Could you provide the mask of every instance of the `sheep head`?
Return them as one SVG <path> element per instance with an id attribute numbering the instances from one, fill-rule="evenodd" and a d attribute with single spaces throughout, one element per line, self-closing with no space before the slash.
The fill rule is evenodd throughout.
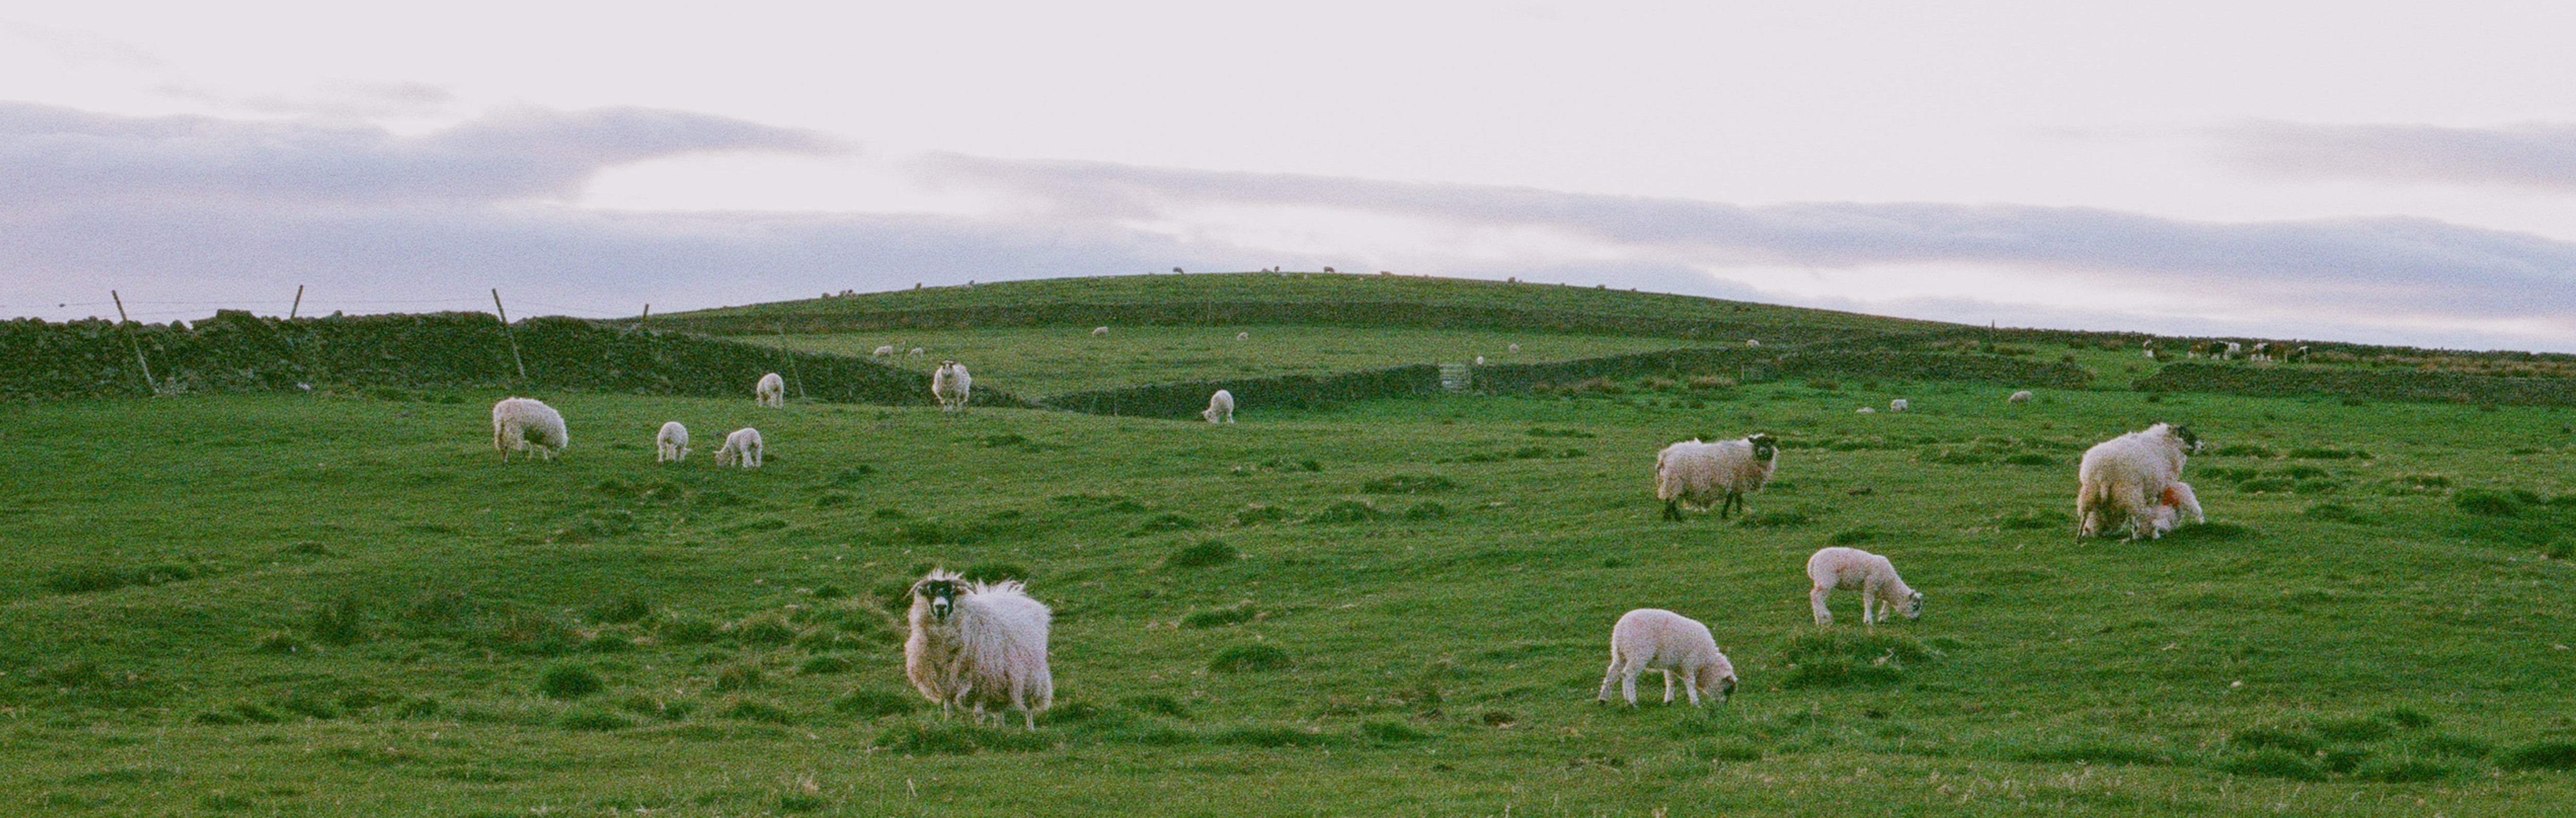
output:
<path id="1" fill-rule="evenodd" d="M 1918 590 L 1909 593 L 1900 613 L 1909 620 L 1917 619 L 1921 616 L 1923 596 Z"/>
<path id="2" fill-rule="evenodd" d="M 1766 433 L 1756 433 L 1747 437 L 1746 441 L 1752 445 L 1754 459 L 1767 461 L 1773 459 L 1777 453 L 1777 438 Z"/>
<path id="3" fill-rule="evenodd" d="M 1737 686 L 1737 679 L 1732 673 L 1722 669 L 1716 664 L 1701 666 L 1698 675 L 1697 685 L 1704 694 L 1712 694 L 1720 703 L 1729 699 Z"/>
<path id="4" fill-rule="evenodd" d="M 927 610 L 933 620 L 944 623 L 954 611 L 955 599 L 960 592 L 963 581 L 959 575 L 943 570 L 934 570 L 912 586 L 915 611 Z"/>

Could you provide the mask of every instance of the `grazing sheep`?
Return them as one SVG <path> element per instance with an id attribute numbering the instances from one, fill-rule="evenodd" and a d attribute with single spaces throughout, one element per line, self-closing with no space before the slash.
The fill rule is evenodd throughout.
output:
<path id="1" fill-rule="evenodd" d="M 1658 453 L 1656 469 L 1657 497 L 1667 503 L 1664 514 L 1665 520 L 1682 521 L 1680 506 L 1687 505 L 1698 511 L 1716 505 L 1723 520 L 1734 510 L 1742 509 L 1744 493 L 1760 491 L 1776 470 L 1778 450 L 1776 437 L 1758 432 L 1743 439 L 1704 443 L 1696 439 L 1671 444 Z"/>
<path id="2" fill-rule="evenodd" d="M 2168 484 L 2158 503 L 2150 514 L 2149 522 L 2156 536 L 2169 532 L 2178 526 L 2180 514 L 2188 513 L 2195 523 L 2205 523 L 2206 519 L 2191 487 L 2188 483 L 2174 482 Z"/>
<path id="3" fill-rule="evenodd" d="M 1517 353 L 1521 351 L 1520 345 L 1516 343 L 1511 343 L 1507 348 L 1509 352 Z"/>
<path id="4" fill-rule="evenodd" d="M 751 469 L 762 467 L 764 448 L 762 436 L 755 428 L 745 427 L 729 434 L 715 456 L 717 466 L 738 465 L 742 468 Z"/>
<path id="5" fill-rule="evenodd" d="M 761 377 L 756 384 L 755 393 L 757 405 L 765 407 L 783 407 L 784 393 L 784 381 L 778 373 L 770 372 Z"/>
<path id="6" fill-rule="evenodd" d="M 1664 703 L 1672 703 L 1675 678 L 1678 674 L 1692 706 L 1699 707 L 1703 690 L 1723 704 L 1737 686 L 1732 664 L 1718 647 L 1706 625 L 1668 610 L 1648 608 L 1628 611 L 1615 623 L 1611 640 L 1611 658 L 1596 699 L 1600 703 L 1609 703 L 1614 680 L 1619 683 L 1625 703 L 1636 706 L 1636 681 L 1647 670 L 1661 670 L 1665 681 Z"/>
<path id="7" fill-rule="evenodd" d="M 1241 332 L 1238 332 L 1234 339 L 1241 341 L 1248 340 L 1249 336 L 1248 331 Z"/>
<path id="8" fill-rule="evenodd" d="M 1864 406 L 1857 409 L 1855 414 L 1869 414 L 1876 413 L 1877 410 L 1873 407 Z"/>
<path id="9" fill-rule="evenodd" d="M 1486 360 L 1485 356 L 1479 355 L 1474 358 L 1474 365 L 1482 366 L 1486 364 Z"/>
<path id="10" fill-rule="evenodd" d="M 970 398 L 972 378 L 966 367 L 954 361 L 943 361 L 932 377 L 931 390 L 943 411 L 956 411 L 963 408 Z"/>
<path id="11" fill-rule="evenodd" d="M 1034 714 L 1052 706 L 1053 687 L 1046 651 L 1051 612 L 1045 605 L 1028 596 L 1019 582 L 969 583 L 955 573 L 935 569 L 912 586 L 912 604 L 908 613 L 910 633 L 905 646 L 905 675 L 923 696 L 940 704 L 944 716 L 960 705 L 969 707 L 980 724 L 986 706 L 1008 706 L 1022 712 L 1026 729 L 1034 730 Z"/>
<path id="12" fill-rule="evenodd" d="M 2022 390 L 2011 394 L 2008 398 L 2008 403 L 2015 405 L 2028 403 L 2033 397 L 2033 393 L 2027 390 Z"/>
<path id="13" fill-rule="evenodd" d="M 1811 605 L 1815 623 L 1820 626 L 1829 625 L 1833 619 L 1826 603 L 1831 591 L 1838 589 L 1862 591 L 1862 624 L 1869 625 L 1886 621 L 1891 610 L 1899 612 L 1909 619 L 1920 618 L 1922 595 L 1905 584 L 1886 557 L 1850 547 L 1827 547 L 1815 552 L 1805 566 L 1811 581 Z"/>
<path id="14" fill-rule="evenodd" d="M 2097 444 L 2086 451 L 2079 466 L 2078 537 L 2093 536 L 2108 530 L 2114 523 L 2130 528 L 2130 540 L 2161 535 L 2152 523 L 2156 505 L 2166 504 L 2168 488 L 2178 483 L 2188 454 L 2197 452 L 2200 440 L 2185 427 L 2158 422 L 2148 428 Z M 2196 515 L 2197 499 L 2191 504 Z"/>
<path id="15" fill-rule="evenodd" d="M 1906 411 L 1909 405 L 1906 399 L 1898 398 L 1900 399 L 1892 399 L 1889 404 L 1889 411 L 1894 412 L 1902 412 Z"/>
<path id="16" fill-rule="evenodd" d="M 1104 337 L 1110 334 L 1109 328 L 1105 326 L 1094 327 L 1090 334 L 1095 337 Z"/>
<path id="17" fill-rule="evenodd" d="M 656 437 L 658 462 L 684 461 L 691 450 L 688 446 L 689 435 L 684 425 L 677 421 L 669 421 L 662 425 Z"/>
<path id="18" fill-rule="evenodd" d="M 1220 389 L 1212 394 L 1208 407 L 1201 413 L 1208 423 L 1234 423 L 1233 415 L 1236 405 L 1235 397 L 1228 390 Z"/>
<path id="19" fill-rule="evenodd" d="M 893 345 L 882 345 L 873 350 L 873 356 L 880 358 L 891 357 L 895 355 L 897 351 Z"/>
<path id="20" fill-rule="evenodd" d="M 1748 339 L 1744 342 L 1748 348 L 1755 347 L 1760 347 L 1762 343 L 1757 339 Z"/>
<path id="21" fill-rule="evenodd" d="M 492 408 L 493 444 L 508 463 L 512 452 L 528 453 L 532 446 L 536 454 L 550 460 L 568 445 L 568 431 L 560 412 L 533 398 L 511 397 L 497 402 Z"/>
<path id="22" fill-rule="evenodd" d="M 914 347 L 909 350 L 906 357 L 912 357 L 916 358 L 924 356 L 925 350 L 920 347 Z"/>

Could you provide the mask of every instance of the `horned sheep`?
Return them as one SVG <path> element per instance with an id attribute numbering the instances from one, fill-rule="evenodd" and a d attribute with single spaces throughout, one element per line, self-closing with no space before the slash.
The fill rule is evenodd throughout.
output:
<path id="1" fill-rule="evenodd" d="M 1603 704 L 1611 701 L 1611 688 L 1616 681 L 1627 705 L 1636 706 L 1636 680 L 1647 670 L 1661 670 L 1665 681 L 1664 703 L 1672 703 L 1674 683 L 1678 675 L 1692 707 L 1702 706 L 1701 697 L 1704 691 L 1723 704 L 1736 687 L 1736 676 L 1730 661 L 1716 644 L 1708 627 L 1700 622 L 1668 610 L 1645 608 L 1628 611 L 1615 622 L 1611 639 L 1610 661 L 1596 699 Z"/>
<path id="2" fill-rule="evenodd" d="M 944 716 L 961 706 L 969 708 L 980 723 L 987 706 L 1009 707 L 1022 713 L 1026 729 L 1035 730 L 1034 715 L 1052 706 L 1053 685 L 1046 651 L 1051 612 L 1044 604 L 1028 596 L 1018 581 L 970 582 L 955 573 L 935 569 L 911 586 L 910 633 L 905 645 L 905 672 L 917 692 L 940 705 Z"/>
<path id="3" fill-rule="evenodd" d="M 955 411 L 964 407 L 970 396 L 972 378 L 966 367 L 952 360 L 943 361 L 932 377 L 931 391 L 943 411 Z"/>
<path id="4" fill-rule="evenodd" d="M 715 455 L 717 466 L 739 465 L 743 469 L 754 469 L 762 467 L 765 446 L 760 432 L 756 428 L 744 427 L 729 434 Z"/>
<path id="5" fill-rule="evenodd" d="M 657 452 L 657 462 L 685 461 L 686 456 L 690 453 L 688 432 L 685 426 L 677 421 L 670 421 L 663 424 L 656 436 Z"/>
<path id="6" fill-rule="evenodd" d="M 1211 395 L 1208 407 L 1201 413 L 1208 423 L 1234 423 L 1233 415 L 1236 405 L 1235 399 L 1229 390 L 1219 389 Z"/>
<path id="7" fill-rule="evenodd" d="M 783 407 L 784 395 L 784 381 L 778 373 L 772 372 L 763 375 L 758 381 L 755 388 L 756 405 L 766 407 Z"/>
<path id="8" fill-rule="evenodd" d="M 568 432 L 563 418 L 558 411 L 535 398 L 509 397 L 497 402 L 492 408 L 493 444 L 507 462 L 513 452 L 539 455 L 550 460 L 568 446 Z"/>
<path id="9" fill-rule="evenodd" d="M 1769 434 L 1757 433 L 1742 439 L 1705 443 L 1696 439 L 1671 444 L 1658 453 L 1656 469 L 1657 497 L 1666 502 L 1664 520 L 1682 521 L 1681 505 L 1703 510 L 1715 505 L 1724 520 L 1731 511 L 1743 509 L 1743 494 L 1760 491 L 1777 469 L 1778 440 Z"/>
<path id="10" fill-rule="evenodd" d="M 1908 619 L 1920 618 L 1922 595 L 1906 585 L 1886 557 L 1851 547 L 1827 547 L 1815 552 L 1805 566 L 1811 581 L 1811 605 L 1815 623 L 1820 626 L 1831 624 L 1832 618 L 1826 602 L 1834 589 L 1862 591 L 1862 624 L 1867 625 L 1886 621 L 1891 610 L 1901 613 Z"/>
<path id="11" fill-rule="evenodd" d="M 2200 440 L 2186 427 L 2158 422 L 2147 429 L 2123 435 L 2088 448 L 2079 464 L 2078 537 L 2097 535 L 2118 524 L 2130 528 L 2130 540 L 2161 535 L 2154 518 L 2157 506 L 2164 505 L 2173 486 L 2178 485 L 2188 455 L 2197 452 Z M 2196 498 L 2189 508 L 2198 516 Z"/>

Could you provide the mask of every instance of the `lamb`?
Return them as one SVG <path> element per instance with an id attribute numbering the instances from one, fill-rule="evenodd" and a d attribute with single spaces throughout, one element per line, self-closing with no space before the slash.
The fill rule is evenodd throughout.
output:
<path id="1" fill-rule="evenodd" d="M 873 350 L 873 357 L 883 358 L 888 357 L 893 357 L 896 353 L 896 348 L 892 345 L 882 345 Z"/>
<path id="2" fill-rule="evenodd" d="M 2150 515 L 2149 523 L 2156 537 L 2170 531 L 2178 526 L 2180 514 L 2188 513 L 2195 523 L 2205 523 L 2206 519 L 2191 487 L 2188 483 L 2174 482 L 2168 484 Z"/>
<path id="3" fill-rule="evenodd" d="M 1485 356 L 1479 355 L 1474 357 L 1474 364 L 1478 366 L 1482 366 L 1486 364 L 1486 360 Z"/>
<path id="4" fill-rule="evenodd" d="M 1744 508 L 1743 494 L 1760 491 L 1776 470 L 1778 450 L 1776 437 L 1758 432 L 1743 439 L 1704 443 L 1696 439 L 1672 444 L 1658 453 L 1656 471 L 1657 497 L 1666 502 L 1664 520 L 1681 521 L 1680 505 L 1687 505 L 1696 510 L 1716 506 L 1724 520 L 1731 511 Z"/>
<path id="5" fill-rule="evenodd" d="M 1892 609 L 1911 619 L 1920 618 L 1922 595 L 1905 584 L 1886 557 L 1850 547 L 1827 547 L 1815 552 L 1807 562 L 1806 571 L 1811 580 L 1811 605 L 1815 623 L 1820 626 L 1829 625 L 1833 619 L 1826 603 L 1831 591 L 1838 589 L 1862 591 L 1862 622 L 1865 626 L 1886 621 Z"/>
<path id="6" fill-rule="evenodd" d="M 1516 343 L 1512 343 L 1507 345 L 1507 350 L 1510 352 L 1517 353 L 1521 351 L 1520 345 Z"/>
<path id="7" fill-rule="evenodd" d="M 658 462 L 684 461 L 691 450 L 688 446 L 689 436 L 685 426 L 677 421 L 669 421 L 662 425 L 656 437 Z"/>
<path id="8" fill-rule="evenodd" d="M 519 397 L 509 397 L 497 402 L 492 408 L 493 446 L 503 454 L 505 464 L 513 452 L 528 453 L 532 446 L 535 454 L 550 460 L 568 445 L 568 432 L 563 418 L 555 409 L 536 399 Z"/>
<path id="9" fill-rule="evenodd" d="M 972 377 L 964 366 L 952 360 L 943 361 L 932 377 L 931 390 L 943 411 L 956 411 L 963 408 L 970 396 Z"/>
<path id="10" fill-rule="evenodd" d="M 1095 337 L 1104 337 L 1110 334 L 1108 326 L 1098 326 L 1091 331 L 1091 335 Z"/>
<path id="11" fill-rule="evenodd" d="M 761 434 L 755 428 L 745 427 L 729 434 L 715 456 L 717 466 L 739 465 L 742 469 L 762 468 L 764 445 Z"/>
<path id="12" fill-rule="evenodd" d="M 2198 452 L 2199 440 L 2187 427 L 2158 422 L 2147 429 L 2113 438 L 2089 448 L 2079 462 L 2078 537 L 2098 535 L 2115 523 L 2129 527 L 2131 540 L 2162 535 L 2153 523 L 2156 505 L 2183 505 L 2178 495 L 2168 504 L 2168 490 L 2178 482 L 2188 454 Z M 2198 515 L 2196 497 L 2187 509 Z"/>
<path id="13" fill-rule="evenodd" d="M 1636 681 L 1647 669 L 1662 670 L 1665 683 L 1664 703 L 1672 703 L 1675 678 L 1678 674 L 1692 706 L 1700 707 L 1703 690 L 1723 704 L 1735 689 L 1737 680 L 1730 661 L 1716 645 L 1709 629 L 1702 623 L 1665 609 L 1644 608 L 1628 611 L 1615 623 L 1611 640 L 1611 658 L 1596 699 L 1600 703 L 1609 703 L 1614 680 L 1618 682 L 1627 705 L 1636 706 Z"/>
<path id="14" fill-rule="evenodd" d="M 1748 348 L 1753 348 L 1760 347 L 1762 343 L 1757 339 L 1748 339 L 1744 342 Z"/>
<path id="15" fill-rule="evenodd" d="M 1234 337 L 1238 341 L 1243 341 L 1248 340 L 1249 336 L 1248 331 L 1241 331 Z"/>
<path id="16" fill-rule="evenodd" d="M 1889 406 L 1889 411 L 1894 412 L 1903 412 L 1907 410 L 1909 404 L 1906 399 L 1898 398 L 1890 401 Z"/>
<path id="17" fill-rule="evenodd" d="M 940 705 L 944 716 L 960 705 L 969 707 L 980 723 L 986 706 L 1009 706 L 1022 712 L 1025 729 L 1034 730 L 1034 714 L 1052 707 L 1053 685 L 1047 657 L 1047 634 L 1052 614 L 1045 605 L 1026 595 L 1021 582 L 969 583 L 955 573 L 935 569 L 913 585 L 905 654 L 905 673 L 918 692 Z"/>
<path id="18" fill-rule="evenodd" d="M 914 347 L 909 350 L 906 357 L 918 358 L 924 356 L 925 350 L 920 347 Z"/>
<path id="19" fill-rule="evenodd" d="M 2026 390 L 2013 392 L 2008 398 L 2008 404 L 2018 405 L 2028 403 L 2033 397 L 2033 392 Z"/>
<path id="20" fill-rule="evenodd" d="M 1236 405 L 1234 397 L 1228 390 L 1220 389 L 1212 394 L 1208 407 L 1201 413 L 1208 423 L 1234 423 L 1233 415 Z"/>
<path id="21" fill-rule="evenodd" d="M 784 381 L 778 373 L 770 372 L 761 377 L 756 384 L 755 393 L 757 405 L 767 407 L 783 407 L 784 393 Z"/>

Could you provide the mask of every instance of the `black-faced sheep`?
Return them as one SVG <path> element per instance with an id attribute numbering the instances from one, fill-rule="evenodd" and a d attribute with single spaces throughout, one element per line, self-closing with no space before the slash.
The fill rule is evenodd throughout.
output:
<path id="1" fill-rule="evenodd" d="M 550 460 L 568 445 L 568 431 L 563 418 L 555 409 L 536 399 L 519 397 L 510 397 L 497 402 L 492 409 L 494 447 L 502 453 L 506 463 L 513 452 L 526 453 L 533 447 L 536 454 Z"/>
<path id="2" fill-rule="evenodd" d="M 2169 488 L 2178 483 L 2188 455 L 2199 450 L 2199 440 L 2188 428 L 2158 422 L 2147 429 L 2117 437 L 2088 448 L 2079 465 L 2078 536 L 2095 536 L 2115 527 L 2127 526 L 2131 540 L 2162 535 L 2153 522 L 2157 506 L 2164 505 Z"/>
<path id="3" fill-rule="evenodd" d="M 1901 613 L 1908 619 L 1919 618 L 1923 596 L 1905 584 L 1886 557 L 1850 547 L 1828 547 L 1814 553 L 1805 566 L 1811 581 L 1811 605 L 1815 623 L 1820 626 L 1830 624 L 1833 618 L 1826 604 L 1831 591 L 1838 589 L 1860 590 L 1862 599 L 1862 624 L 1869 625 L 1886 621 L 1891 610 Z"/>
<path id="4" fill-rule="evenodd" d="M 1696 439 L 1671 444 L 1658 453 L 1656 468 L 1657 497 L 1666 502 L 1664 520 L 1682 521 L 1681 506 L 1701 511 L 1715 505 L 1723 519 L 1744 506 L 1743 494 L 1760 491 L 1775 472 L 1778 458 L 1777 438 L 1760 432 L 1742 439 L 1705 443 Z"/>
<path id="5" fill-rule="evenodd" d="M 1716 644 L 1705 624 L 1668 610 L 1648 608 L 1628 611 L 1615 623 L 1611 640 L 1610 660 L 1596 700 L 1609 703 L 1614 682 L 1618 684 L 1625 702 L 1632 707 L 1636 704 L 1636 681 L 1647 670 L 1661 670 L 1665 681 L 1664 703 L 1673 702 L 1674 683 L 1678 675 L 1692 706 L 1700 706 L 1703 691 L 1722 703 L 1729 698 L 1737 682 L 1731 663 Z"/>
<path id="6" fill-rule="evenodd" d="M 1034 714 L 1050 708 L 1054 689 L 1046 651 L 1051 612 L 1045 605 L 1026 595 L 1020 582 L 972 583 L 946 570 L 934 570 L 913 585 L 908 620 L 911 631 L 905 646 L 905 675 L 922 695 L 940 705 L 944 715 L 963 705 L 981 722 L 987 705 L 1020 710 L 1026 729 L 1034 729 Z"/>

